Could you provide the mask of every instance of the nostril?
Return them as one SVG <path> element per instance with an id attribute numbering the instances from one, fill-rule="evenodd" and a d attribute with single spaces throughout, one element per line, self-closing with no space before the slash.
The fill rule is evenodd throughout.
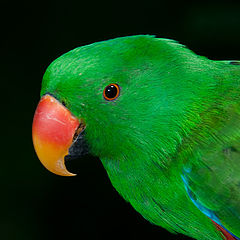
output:
<path id="1" fill-rule="evenodd" d="M 62 104 L 65 108 L 66 106 L 66 105 L 65 101 L 61 101 Z"/>

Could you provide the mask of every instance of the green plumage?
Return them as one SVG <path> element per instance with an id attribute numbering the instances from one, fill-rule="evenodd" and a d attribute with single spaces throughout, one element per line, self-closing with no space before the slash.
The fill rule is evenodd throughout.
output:
<path id="1" fill-rule="evenodd" d="M 172 40 L 154 38 L 153 36 L 132 36 L 96 43 L 86 46 L 77 48 L 65 54 L 53 62 L 48 68 L 44 76 L 41 94 L 50 93 L 60 100 L 65 102 L 67 107 L 76 117 L 83 118 L 86 123 L 86 138 L 90 146 L 91 153 L 100 158 L 114 187 L 143 217 L 155 224 L 163 227 L 172 232 L 182 233 L 199 240 L 222 240 L 222 235 L 215 227 L 210 219 L 194 204 L 186 190 L 186 186 L 192 197 L 204 207 L 214 212 L 224 227 L 240 238 L 240 172 L 239 155 L 240 147 L 239 143 L 240 133 L 239 123 L 240 103 L 239 85 L 240 79 L 240 66 L 226 61 L 213 61 L 197 55 L 185 47 Z M 118 98 L 112 101 L 106 101 L 103 96 L 104 88 L 111 83 L 117 83 L 120 87 L 120 94 Z"/>

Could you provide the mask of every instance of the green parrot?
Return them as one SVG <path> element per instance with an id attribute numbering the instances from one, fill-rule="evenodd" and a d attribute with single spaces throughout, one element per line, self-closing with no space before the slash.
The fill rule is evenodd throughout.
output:
<path id="1" fill-rule="evenodd" d="M 79 159 L 87 153 L 99 157 L 113 185 L 122 197 L 134 207 L 145 219 L 174 233 L 180 233 L 199 240 L 233 240 L 240 239 L 240 69 L 240 61 L 214 61 L 196 54 L 184 46 L 175 41 L 148 35 L 123 37 L 79 47 L 61 56 L 50 64 L 43 77 L 41 97 L 34 116 L 32 129 L 34 146 L 39 159 L 47 169 L 56 174 L 65 176 L 75 175 L 67 170 L 64 160 Z"/>

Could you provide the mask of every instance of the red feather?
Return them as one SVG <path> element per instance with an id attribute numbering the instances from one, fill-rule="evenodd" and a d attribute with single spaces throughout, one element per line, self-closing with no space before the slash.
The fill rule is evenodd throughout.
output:
<path id="1" fill-rule="evenodd" d="M 221 231 L 222 235 L 223 233 L 223 239 L 226 240 L 236 240 L 236 238 L 232 236 L 232 235 L 219 225 L 213 221 L 212 221 L 218 230 Z"/>

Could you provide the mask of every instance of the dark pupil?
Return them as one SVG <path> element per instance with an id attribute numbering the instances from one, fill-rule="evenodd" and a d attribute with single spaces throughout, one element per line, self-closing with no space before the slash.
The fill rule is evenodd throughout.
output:
<path id="1" fill-rule="evenodd" d="M 115 97 L 117 94 L 117 88 L 113 85 L 109 85 L 111 86 L 107 86 L 105 90 L 105 94 L 107 98 L 111 98 L 110 99 Z"/>

